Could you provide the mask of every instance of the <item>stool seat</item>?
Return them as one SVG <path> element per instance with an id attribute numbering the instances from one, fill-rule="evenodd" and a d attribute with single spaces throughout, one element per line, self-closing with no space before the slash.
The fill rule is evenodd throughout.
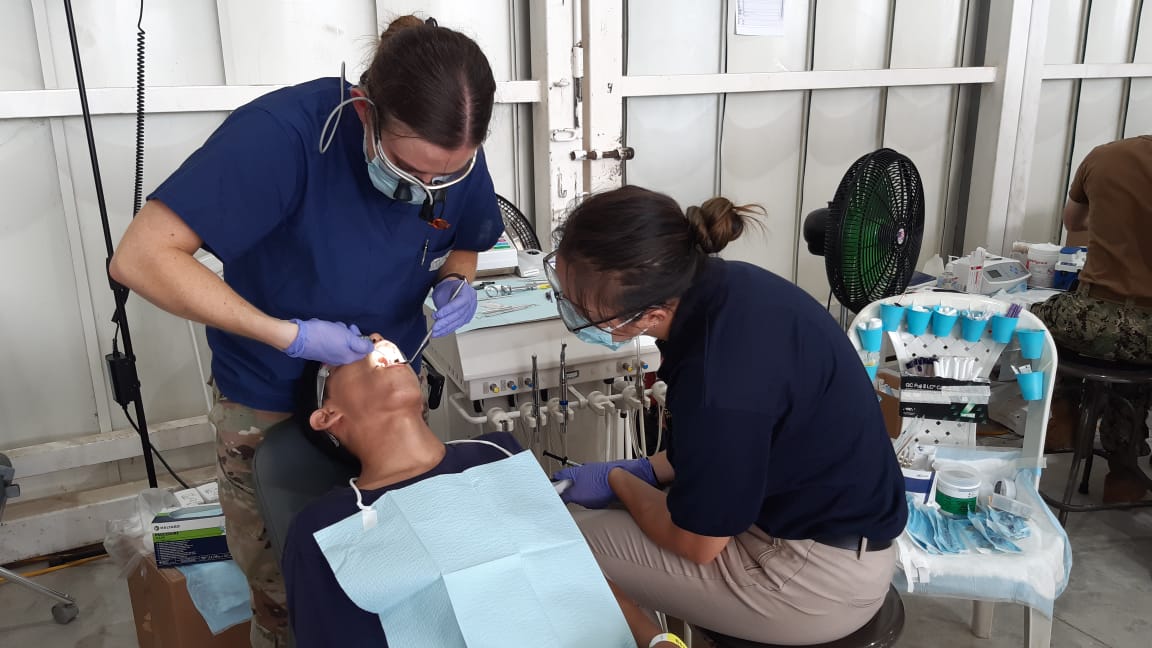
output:
<path id="1" fill-rule="evenodd" d="M 905 619 L 904 606 L 896 589 L 891 586 L 880 609 L 868 623 L 848 636 L 831 642 L 811 645 L 807 648 L 887 648 L 895 646 L 902 632 Z M 709 630 L 701 628 L 703 632 L 709 636 L 718 648 L 787 648 L 774 644 L 762 643 L 731 637 Z"/>
<path id="2" fill-rule="evenodd" d="M 1140 364 L 1092 357 L 1058 346 L 1058 374 L 1079 380 L 1119 384 L 1152 384 L 1152 364 Z"/>

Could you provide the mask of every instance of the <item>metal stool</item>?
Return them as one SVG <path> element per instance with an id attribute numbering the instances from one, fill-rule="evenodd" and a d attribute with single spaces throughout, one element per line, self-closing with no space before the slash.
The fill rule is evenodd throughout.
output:
<path id="1" fill-rule="evenodd" d="M 1094 456 L 1108 457 L 1108 453 L 1094 448 L 1096 426 L 1106 407 L 1112 385 L 1121 384 L 1131 385 L 1152 384 L 1152 367 L 1094 358 L 1059 348 L 1058 376 L 1083 382 L 1083 396 L 1080 408 L 1080 417 L 1074 433 L 1071 466 L 1062 499 L 1057 500 L 1041 492 L 1044 501 L 1057 510 L 1059 523 L 1064 526 L 1069 512 L 1084 512 L 1111 509 L 1122 509 L 1152 506 L 1152 501 L 1106 504 L 1070 504 L 1081 463 L 1085 466 L 1079 489 L 1080 494 L 1088 494 L 1091 469 Z M 1133 419 L 1139 425 L 1145 418 L 1134 411 Z M 1127 408 L 1135 409 L 1127 399 L 1117 397 Z"/>
<path id="2" fill-rule="evenodd" d="M 884 602 L 874 617 L 860 629 L 848 636 L 831 642 L 811 645 L 807 648 L 887 648 L 895 646 L 902 632 L 905 618 L 904 607 L 897 590 L 891 586 Z M 772 644 L 761 643 L 727 636 L 704 628 L 700 628 L 715 644 L 717 648 L 786 648 Z"/>

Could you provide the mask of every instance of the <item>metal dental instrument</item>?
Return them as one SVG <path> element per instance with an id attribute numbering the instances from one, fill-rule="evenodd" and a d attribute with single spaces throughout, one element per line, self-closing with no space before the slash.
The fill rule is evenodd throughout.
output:
<path id="1" fill-rule="evenodd" d="M 561 417 L 559 427 L 561 439 L 561 451 L 567 453 L 566 440 L 567 422 L 569 401 L 567 400 L 568 390 L 566 360 L 566 343 L 562 343 L 559 363 L 559 380 L 560 398 L 559 402 Z"/>
<path id="2" fill-rule="evenodd" d="M 535 418 L 535 424 L 533 432 L 533 450 L 536 450 L 539 443 L 540 429 L 541 425 L 540 414 L 540 399 L 537 356 L 532 354 L 532 370 L 531 374 L 532 382 L 532 396 L 533 414 Z"/>
<path id="3" fill-rule="evenodd" d="M 536 306 L 536 304 L 521 304 L 519 305 L 489 305 L 484 307 L 482 312 L 477 315 L 477 317 L 488 317 L 510 313 L 525 310 Z"/>
<path id="4" fill-rule="evenodd" d="M 414 353 L 408 357 L 408 362 L 410 363 L 421 357 L 421 355 L 429 343 L 432 336 L 433 327 L 429 327 L 429 330 Z M 453 292 L 448 301 L 453 301 L 468 282 L 464 281 L 461 281 Z"/>

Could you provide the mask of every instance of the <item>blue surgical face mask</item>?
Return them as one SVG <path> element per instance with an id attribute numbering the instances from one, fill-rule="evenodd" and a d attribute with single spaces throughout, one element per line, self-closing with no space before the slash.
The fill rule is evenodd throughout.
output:
<path id="1" fill-rule="evenodd" d="M 369 158 L 366 148 L 364 154 L 369 176 L 374 187 L 390 199 L 417 205 L 424 203 L 427 195 L 423 188 L 404 181 L 397 175 L 377 156 Z"/>
<path id="2" fill-rule="evenodd" d="M 611 333 L 594 326 L 590 326 L 578 330 L 575 334 L 579 340 L 589 343 L 602 346 L 614 351 L 622 347 L 628 340 L 616 341 Z"/>

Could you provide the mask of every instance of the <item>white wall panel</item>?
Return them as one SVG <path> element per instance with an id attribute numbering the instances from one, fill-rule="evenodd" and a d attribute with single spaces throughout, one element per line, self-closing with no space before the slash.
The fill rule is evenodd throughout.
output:
<path id="1" fill-rule="evenodd" d="M 4 63 L 0 67 L 0 90 L 25 90 L 44 89 L 43 77 L 39 60 L 38 48 L 32 9 L 29 0 L 7 0 L 0 3 L 0 41 Z"/>
<path id="2" fill-rule="evenodd" d="M 434 17 L 440 25 L 457 30 L 476 41 L 488 58 L 495 77 L 499 81 L 516 79 L 513 68 L 512 16 L 517 0 L 470 0 L 466 3 L 455 0 L 377 0 L 377 18 L 381 32 L 392 19 L 400 15 L 413 13 L 423 18 Z"/>
<path id="3" fill-rule="evenodd" d="M 323 2 L 304 0 L 216 0 L 219 16 L 219 28 L 227 83 L 234 85 L 293 84 L 316 78 L 338 76 L 341 62 L 346 63 L 346 77 L 355 83 L 371 57 L 378 35 L 375 3 L 371 0 L 330 0 Z"/>
<path id="4" fill-rule="evenodd" d="M 1131 137 L 1152 133 L 1152 79 L 1131 79 L 1130 93 L 1125 126 L 1124 137 Z M 1152 3 L 1147 3 L 1141 11 L 1133 62 L 1140 63 L 1152 63 Z"/>
<path id="5" fill-rule="evenodd" d="M 1071 64 L 1080 63 L 1080 48 L 1083 37 L 1083 18 L 1086 5 L 1085 0 L 1058 0 L 1049 3 L 1049 20 L 1044 61 L 1048 64 Z"/>
<path id="6" fill-rule="evenodd" d="M 891 15 L 891 6 L 889 0 L 822 0 L 816 4 L 813 69 L 820 70 L 880 69 L 887 67 L 887 48 Z"/>
<path id="7" fill-rule="evenodd" d="M 5 161 L 0 178 L 0 195 L 6 198 L 0 210 L 0 300 L 0 339 L 5 340 L 5 366 L 0 378 L 0 448 L 21 446 L 99 431 L 93 389 L 87 363 L 78 300 L 88 295 L 78 296 L 68 251 L 69 243 L 48 120 L 0 120 L 0 140 Z"/>
<path id="8" fill-rule="evenodd" d="M 953 113 L 957 90 L 953 87 L 924 87 L 920 88 L 892 88 L 888 90 L 884 120 L 884 146 L 897 150 L 911 159 L 921 175 L 925 194 L 925 226 L 918 266 L 922 261 L 939 252 L 948 198 L 949 163 L 952 150 L 955 117 Z M 894 16 L 890 68 L 954 67 L 962 63 L 959 59 L 965 4 L 962 0 L 946 2 L 919 2 L 912 0 L 896 0 Z"/>
<path id="9" fill-rule="evenodd" d="M 143 26 L 146 33 L 146 78 L 148 86 L 213 85 L 225 83 L 215 2 L 211 0 L 146 0 Z M 73 3 L 73 11 L 87 88 L 110 87 L 133 87 L 136 83 L 136 46 L 139 0 L 83 0 Z M 76 83 L 65 13 L 61 2 L 46 2 L 55 72 L 60 88 L 76 87 Z"/>
<path id="10" fill-rule="evenodd" d="M 626 182 L 669 193 L 684 206 L 698 204 L 716 193 L 718 96 L 714 95 L 634 98 L 626 102 L 625 143 L 636 150 L 636 158 L 625 165 Z M 662 0 L 631 0 L 627 5 L 625 70 L 628 75 L 715 73 L 720 71 L 721 27 L 724 19 L 719 6 L 711 3 L 694 3 L 678 6 L 674 12 Z"/>
<path id="11" fill-rule="evenodd" d="M 755 263 L 789 279 L 793 278 L 796 244 L 799 234 L 796 215 L 799 203 L 800 154 L 802 150 L 805 92 L 774 92 L 747 94 L 730 94 L 725 98 L 720 156 L 720 193 L 739 204 L 758 203 L 767 211 L 763 228 L 749 230 L 725 250 L 724 257 Z M 787 6 L 783 37 L 733 35 L 736 2 L 729 2 L 727 60 L 727 72 L 754 72 L 803 71 L 806 66 L 809 12 L 808 3 L 797 2 Z"/>
<path id="12" fill-rule="evenodd" d="M 157 422 L 199 415 L 204 411 L 203 393 L 186 321 L 163 312 L 132 294 L 127 307 L 142 386 L 143 400 L 150 421 Z M 72 175 L 88 274 L 93 294 L 82 296 L 91 300 L 95 309 L 102 355 L 111 351 L 113 300 L 104 275 L 106 255 L 82 119 L 64 119 L 70 165 L 67 172 Z M 94 129 L 113 240 L 118 242 L 131 217 L 134 116 L 105 116 L 94 119 Z M 219 113 L 169 114 L 148 117 L 145 193 L 154 188 L 206 139 L 225 117 Z M 114 427 L 127 427 L 127 423 L 117 413 Z"/>
<path id="13" fill-rule="evenodd" d="M 806 157 L 802 187 L 801 224 L 805 215 L 832 200 L 840 180 L 853 161 L 880 146 L 881 102 L 882 91 L 878 89 L 847 89 L 811 92 Z M 886 67 L 887 61 L 891 4 L 885 0 L 835 0 L 817 3 L 814 43 L 813 69 L 821 70 L 877 69 Z M 823 257 L 811 255 L 802 240 L 797 240 L 796 283 L 823 302 L 827 298 L 828 286 Z"/>
<path id="14" fill-rule="evenodd" d="M 953 67 L 961 64 L 957 59 L 963 25 L 961 23 L 966 0 L 937 0 L 929 3 L 918 0 L 896 0 L 892 31 L 893 31 L 890 68 L 916 68 Z"/>
<path id="15" fill-rule="evenodd" d="M 1022 233 L 1023 240 L 1037 242 L 1053 240 L 1055 224 L 1060 217 L 1066 196 L 1066 183 L 1065 176 L 1068 170 L 1069 143 L 1071 138 L 1072 106 L 1075 95 L 1076 82 L 1071 80 L 1051 80 L 1043 82 L 1041 90 L 1041 109 L 1038 114 L 1034 149 L 1029 153 L 1032 157 L 1026 209 Z"/>

